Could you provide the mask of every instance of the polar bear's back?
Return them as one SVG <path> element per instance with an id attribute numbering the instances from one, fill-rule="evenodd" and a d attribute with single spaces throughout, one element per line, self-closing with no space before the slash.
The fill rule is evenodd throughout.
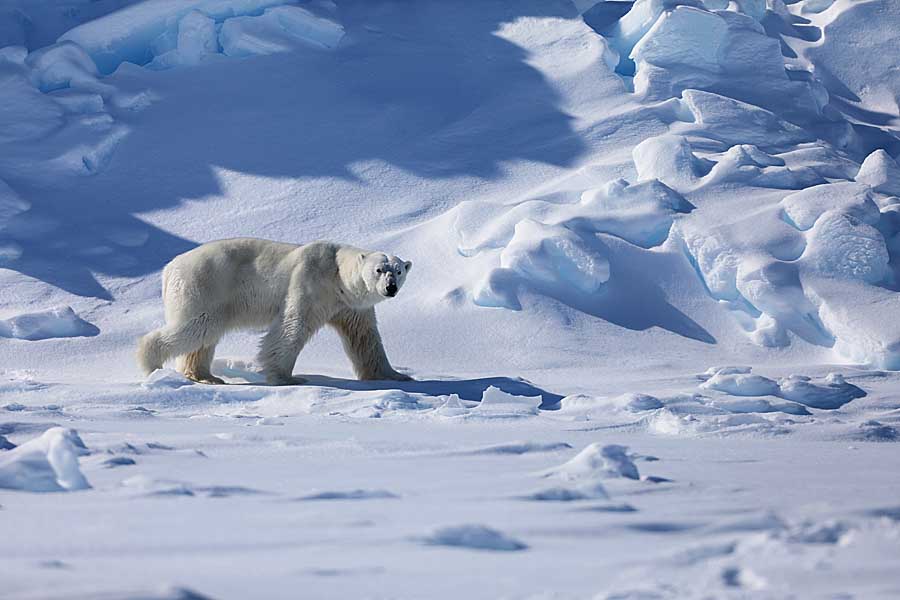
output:
<path id="1" fill-rule="evenodd" d="M 270 318 L 274 306 L 282 301 L 293 261 L 287 260 L 291 253 L 302 249 L 298 245 L 251 238 L 237 238 L 206 243 L 174 258 L 163 270 L 163 296 L 167 319 L 177 321 L 201 312 L 216 313 L 223 317 L 236 311 L 249 317 L 252 325 Z"/>

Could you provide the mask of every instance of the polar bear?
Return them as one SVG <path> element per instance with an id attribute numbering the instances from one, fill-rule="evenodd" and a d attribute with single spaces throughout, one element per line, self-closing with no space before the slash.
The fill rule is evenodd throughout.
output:
<path id="1" fill-rule="evenodd" d="M 163 269 L 162 286 L 166 325 L 142 337 L 139 343 L 138 360 L 145 373 L 161 368 L 168 358 L 181 357 L 179 369 L 186 377 L 198 382 L 222 384 L 222 380 L 210 373 L 215 346 L 226 332 L 237 329 L 269 327 L 260 345 L 258 359 L 268 383 L 279 385 L 305 383 L 291 374 L 298 354 L 314 333 L 326 324 L 337 330 L 358 378 L 362 380 L 387 379 L 406 381 L 411 378 L 394 370 L 386 355 L 377 326 L 374 307 L 378 302 L 396 296 L 412 266 L 411 262 L 380 252 L 370 252 L 346 245 L 323 241 L 299 245 L 247 238 L 209 242 L 178 256 Z"/>

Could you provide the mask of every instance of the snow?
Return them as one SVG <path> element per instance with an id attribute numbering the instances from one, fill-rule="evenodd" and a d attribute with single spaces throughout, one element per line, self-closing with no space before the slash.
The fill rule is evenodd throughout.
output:
<path id="1" fill-rule="evenodd" d="M 662 598 L 825 597 L 892 598 L 898 588 L 898 390 L 900 386 L 900 204 L 896 3 L 885 0 L 689 0 L 404 3 L 261 0 L 8 0 L 0 5 L 0 465 L 3 598 L 217 598 L 361 597 Z M 327 328 L 302 351 L 295 369 L 304 386 L 268 387 L 253 360 L 261 332 L 237 332 L 223 339 L 212 370 L 229 385 L 198 385 L 171 368 L 142 376 L 134 361 L 135 339 L 163 323 L 159 271 L 173 257 L 207 240 L 251 235 L 298 243 L 326 238 L 409 257 L 416 264 L 402 292 L 376 309 L 387 354 L 411 382 L 356 381 L 336 335 Z"/>
<path id="2" fill-rule="evenodd" d="M 33 492 L 50 492 L 83 490 L 91 487 L 80 470 L 78 457 L 87 453 L 87 449 L 75 430 L 58 427 L 53 427 L 44 432 L 41 436 L 24 443 L 0 455 L 0 488 Z"/>
<path id="3" fill-rule="evenodd" d="M 33 341 L 46 339 L 97 335 L 99 331 L 97 327 L 79 317 L 71 307 L 66 306 L 40 312 L 20 314 L 4 320 L 0 320 L 0 338 L 10 338 Z"/>

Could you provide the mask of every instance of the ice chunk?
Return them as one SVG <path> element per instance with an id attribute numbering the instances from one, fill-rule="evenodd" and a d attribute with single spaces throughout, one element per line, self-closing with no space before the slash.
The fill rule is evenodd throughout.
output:
<path id="1" fill-rule="evenodd" d="M 738 396 L 753 396 L 778 395 L 780 391 L 778 385 L 774 380 L 747 372 L 743 373 L 730 373 L 725 370 L 725 372 L 717 372 L 699 386 L 704 389 L 711 389 Z"/>
<path id="2" fill-rule="evenodd" d="M 790 147 L 801 143 L 814 141 L 814 137 L 803 129 L 784 120 L 768 110 L 731 98 L 714 93 L 693 89 L 687 89 L 682 92 L 682 101 L 694 117 L 695 125 L 690 128 L 729 145 L 752 144 L 761 149 L 778 149 Z"/>
<path id="3" fill-rule="evenodd" d="M 219 38 L 224 54 L 231 56 L 242 56 L 268 54 L 289 51 L 298 43 L 314 47 L 329 49 L 336 47 L 345 34 L 341 25 L 329 19 L 317 16 L 303 8 L 294 6 L 279 6 L 266 10 L 263 15 L 256 17 L 241 17 L 227 20 L 222 26 Z"/>
<path id="4" fill-rule="evenodd" d="M 883 236 L 878 230 L 854 217 L 831 209 L 824 213 L 815 223 L 808 235 L 808 245 L 801 258 L 805 266 L 813 271 L 830 276 L 855 279 L 870 283 L 876 283 L 884 280 L 888 273 L 889 256 Z"/>
<path id="5" fill-rule="evenodd" d="M 201 12 L 195 10 L 182 17 L 178 23 L 177 39 L 175 48 L 158 56 L 148 64 L 148 67 L 161 69 L 179 65 L 198 65 L 205 57 L 219 52 L 218 34 L 215 21 Z"/>
<path id="6" fill-rule="evenodd" d="M 851 182 L 837 182 L 811 187 L 785 197 L 782 202 L 785 215 L 790 223 L 800 230 L 809 230 L 826 211 L 834 210 L 849 215 L 862 222 L 871 225 L 877 224 L 880 216 L 878 208 L 873 199 L 869 185 Z"/>
<path id="7" fill-rule="evenodd" d="M 173 32 L 180 20 L 192 11 L 198 11 L 218 22 L 240 15 L 258 14 L 267 8 L 288 3 L 290 0 L 157 0 L 153 2 L 141 2 L 80 25 L 61 35 L 58 41 L 70 41 L 79 45 L 91 56 L 101 73 L 106 74 L 113 72 L 123 61 L 142 65 L 147 64 L 157 55 L 173 49 L 167 37 L 174 39 Z"/>
<path id="8" fill-rule="evenodd" d="M 868 185 L 878 192 L 890 195 L 900 195 L 900 167 L 892 157 L 883 149 L 878 149 L 867 156 L 860 168 L 855 180 Z"/>
<path id="9" fill-rule="evenodd" d="M 668 134 L 649 138 L 637 145 L 631 153 L 640 181 L 656 179 L 675 190 L 682 192 L 690 190 L 709 170 L 711 163 L 694 155 L 686 138 L 676 135 Z"/>
<path id="10" fill-rule="evenodd" d="M 528 397 L 509 394 L 500 389 L 490 385 L 483 393 L 481 402 L 478 407 L 470 412 L 472 416 L 510 418 L 538 415 L 543 396 Z"/>
<path id="11" fill-rule="evenodd" d="M 779 383 L 781 397 L 816 409 L 837 409 L 854 399 L 866 396 L 865 392 L 860 388 L 845 381 L 841 374 L 832 373 L 827 376 L 822 384 L 812 383 L 809 378 L 793 376 L 783 379 Z"/>
<path id="12" fill-rule="evenodd" d="M 550 286 L 557 290 L 572 288 L 582 293 L 589 294 L 596 292 L 609 278 L 609 264 L 607 259 L 588 247 L 580 237 L 565 227 L 544 225 L 533 220 L 525 219 L 516 224 L 513 238 L 501 254 L 501 267 L 512 270 L 536 286 Z"/>
<path id="13" fill-rule="evenodd" d="M 0 455 L 0 488 L 37 492 L 75 491 L 91 487 L 79 468 L 78 457 L 89 453 L 75 430 L 58 427 L 54 427 L 45 431 L 42 435 Z"/>
<path id="14" fill-rule="evenodd" d="M 43 92 L 48 92 L 53 90 L 87 84 L 95 84 L 99 74 L 93 61 L 81 47 L 71 42 L 65 41 L 41 49 L 31 53 L 25 61 L 30 70 L 31 82 Z"/>
<path id="15" fill-rule="evenodd" d="M 80 318 L 71 307 L 66 306 L 42 312 L 22 314 L 5 320 L 0 320 L 0 338 L 10 338 L 34 341 L 52 338 L 92 336 L 99 334 L 99 329 L 92 324 Z"/>
<path id="16" fill-rule="evenodd" d="M 636 65 L 634 84 L 635 92 L 646 98 L 659 100 L 675 96 L 687 89 L 701 89 L 713 91 L 787 115 L 801 123 L 816 117 L 821 109 L 809 83 L 791 80 L 787 77 L 778 41 L 768 36 L 760 24 L 751 17 L 738 12 L 726 11 L 710 12 L 698 7 L 679 6 L 662 13 L 653 25 L 634 47 L 630 55 Z"/>
<path id="17" fill-rule="evenodd" d="M 504 551 L 519 551 L 527 548 L 526 544 L 499 531 L 483 525 L 464 525 L 440 528 L 423 539 L 426 544 L 467 548 L 481 550 Z"/>

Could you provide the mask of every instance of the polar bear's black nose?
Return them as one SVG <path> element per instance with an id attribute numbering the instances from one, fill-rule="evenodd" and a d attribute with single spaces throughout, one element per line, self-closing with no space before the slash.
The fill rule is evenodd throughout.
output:
<path id="1" fill-rule="evenodd" d="M 393 283 L 389 283 L 386 288 L 386 292 L 389 297 L 391 297 L 395 296 L 398 290 L 397 285 Z"/>

